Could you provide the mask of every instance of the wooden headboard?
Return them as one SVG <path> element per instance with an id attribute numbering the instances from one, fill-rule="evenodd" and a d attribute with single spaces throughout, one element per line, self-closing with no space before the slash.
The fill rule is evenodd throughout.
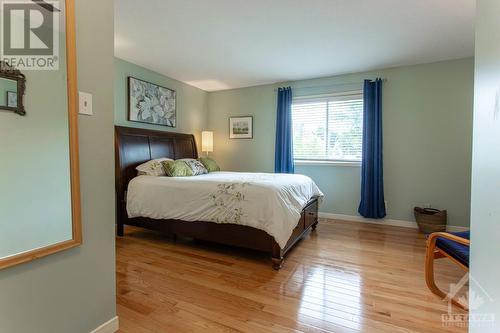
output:
<path id="1" fill-rule="evenodd" d="M 187 158 L 197 158 L 198 154 L 194 135 L 134 128 L 115 126 L 115 171 L 116 183 L 117 203 L 123 202 L 125 192 L 131 179 L 137 176 L 137 171 L 134 169 L 139 165 L 154 158 L 166 157 L 174 159 Z"/>

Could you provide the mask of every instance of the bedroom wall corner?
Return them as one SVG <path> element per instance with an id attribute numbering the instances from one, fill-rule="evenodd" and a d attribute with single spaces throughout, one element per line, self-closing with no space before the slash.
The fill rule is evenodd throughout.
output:
<path id="1" fill-rule="evenodd" d="M 222 91 L 210 93 L 208 98 L 209 120 L 208 126 L 214 131 L 214 156 L 223 169 L 234 171 L 249 171 L 274 172 L 274 155 L 276 104 L 276 87 L 291 85 L 295 95 L 313 95 L 362 89 L 362 80 L 379 76 L 388 79 L 384 86 L 384 159 L 386 198 L 388 202 L 388 218 L 413 222 L 413 206 L 430 204 L 434 207 L 448 209 L 451 226 L 469 226 L 472 129 L 473 72 L 474 66 L 473 57 L 427 64 L 384 69 L 375 71 Z M 311 176 L 326 194 L 325 200 L 320 210 L 325 213 L 356 215 L 360 196 L 360 166 L 310 165 L 296 165 L 296 172 Z M 228 139 L 228 117 L 235 116 L 254 115 L 254 139 Z"/>
<path id="2" fill-rule="evenodd" d="M 202 90 L 156 72 L 128 61 L 115 57 L 114 62 L 115 73 L 114 86 L 114 96 L 115 104 L 114 113 L 115 125 L 163 131 L 169 131 L 181 133 L 194 134 L 196 138 L 199 152 L 201 152 L 201 131 L 206 129 L 208 117 L 207 101 L 208 97 L 208 93 Z M 128 77 L 130 76 L 156 84 L 177 91 L 177 126 L 174 128 L 165 126 L 128 121 Z"/>

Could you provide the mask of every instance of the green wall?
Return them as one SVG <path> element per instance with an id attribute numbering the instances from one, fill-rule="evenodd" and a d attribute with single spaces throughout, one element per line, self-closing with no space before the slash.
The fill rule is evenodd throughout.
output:
<path id="1" fill-rule="evenodd" d="M 385 189 L 388 208 L 388 219 L 413 220 L 413 206 L 429 204 L 437 208 L 446 208 L 449 212 L 449 225 L 467 226 L 469 221 L 471 158 L 473 71 L 473 59 L 457 60 L 421 65 L 388 69 L 372 72 L 246 88 L 210 93 L 208 97 L 208 128 L 214 131 L 214 156 L 224 169 L 239 171 L 261 171 L 272 172 L 274 167 L 274 152 L 276 105 L 276 87 L 291 84 L 295 95 L 310 95 L 361 89 L 363 79 L 379 77 L 387 78 L 383 88 Z M 311 176 L 325 193 L 325 200 L 320 210 L 326 213 L 357 215 L 360 187 L 360 167 L 321 165 L 297 165 L 296 172 Z M 230 140 L 228 133 L 228 117 L 239 115 L 254 115 L 254 140 Z"/>
<path id="2" fill-rule="evenodd" d="M 395 68 L 371 72 L 261 86 L 208 93 L 120 59 L 115 59 L 115 124 L 161 130 L 169 130 L 195 134 L 200 145 L 200 132 L 204 129 L 214 130 L 214 156 L 225 170 L 274 172 L 274 158 L 276 87 L 284 85 L 292 85 L 296 96 L 311 95 L 361 89 L 363 79 L 380 76 L 388 79 L 384 84 L 384 152 L 386 197 L 389 219 L 413 220 L 412 208 L 417 205 L 448 209 L 450 225 L 469 226 L 470 181 L 473 75 L 473 58 L 414 66 Z M 132 122 L 127 121 L 127 79 L 129 75 L 174 89 L 178 92 L 178 127 L 174 129 L 166 127 Z M 360 166 L 296 165 L 297 172 L 311 176 L 320 186 L 326 195 L 321 211 L 328 213 L 356 215 L 360 189 Z M 238 115 L 254 115 L 254 140 L 230 140 L 228 130 L 228 117 Z"/>
<path id="3" fill-rule="evenodd" d="M 204 128 L 207 122 L 207 99 L 208 93 L 202 90 L 173 79 L 167 77 L 145 68 L 115 57 L 115 124 L 123 126 L 134 127 L 195 134 L 197 143 L 201 144 L 201 132 Z M 175 90 L 177 93 L 177 127 L 175 128 L 128 121 L 128 75 Z"/>
<path id="4" fill-rule="evenodd" d="M 28 263 L 0 271 L 0 332 L 17 333 L 35 332 L 40 333 L 88 333 L 116 315 L 115 300 L 114 172 L 113 119 L 114 41 L 114 2 L 110 0 L 76 0 L 78 77 L 79 90 L 93 93 L 93 104 L 94 116 L 80 116 L 79 121 L 83 240 L 83 246 L 62 252 Z"/>
<path id="5" fill-rule="evenodd" d="M 495 333 L 500 332 L 500 287 L 499 283 L 500 271 L 498 256 L 500 252 L 500 157 L 499 153 L 500 137 L 500 23 L 498 17 L 500 10 L 500 2 L 496 0 L 477 0 L 476 34 L 474 126 L 472 167 L 471 234 L 471 265 L 470 276 L 474 279 L 469 283 L 471 295 L 476 295 L 480 302 L 471 305 L 470 333 Z M 493 323 L 473 321 L 474 318 L 487 318 L 495 316 Z"/>

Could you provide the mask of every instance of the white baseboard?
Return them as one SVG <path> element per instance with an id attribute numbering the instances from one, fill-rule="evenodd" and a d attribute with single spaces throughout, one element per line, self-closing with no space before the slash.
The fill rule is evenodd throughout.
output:
<path id="1" fill-rule="evenodd" d="M 417 223 L 413 221 L 409 221 L 383 218 L 384 219 L 371 219 L 360 216 L 326 213 L 320 212 L 319 215 L 320 218 L 334 219 L 366 223 L 394 226 L 401 227 L 417 229 L 418 227 Z M 447 231 L 452 232 L 457 232 L 469 230 L 469 228 L 460 226 L 452 226 L 447 226 Z"/>
<path id="2" fill-rule="evenodd" d="M 114 333 L 118 331 L 119 327 L 119 321 L 118 316 L 115 316 L 115 317 L 108 321 L 92 331 L 89 333 Z"/>

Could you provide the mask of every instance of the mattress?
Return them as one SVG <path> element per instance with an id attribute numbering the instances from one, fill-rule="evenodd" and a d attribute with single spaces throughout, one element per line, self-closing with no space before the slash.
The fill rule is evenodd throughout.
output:
<path id="1" fill-rule="evenodd" d="M 127 213 L 130 218 L 139 217 L 145 217 L 153 219 L 174 219 L 186 221 L 202 221 L 220 223 L 229 223 L 243 225 L 263 230 L 273 237 L 282 248 L 285 246 L 300 218 L 302 210 L 310 199 L 314 197 L 323 197 L 323 194 L 311 178 L 303 175 L 291 174 L 250 173 L 230 172 L 213 172 L 203 175 L 188 177 L 169 177 L 139 176 L 131 180 L 128 186 L 127 197 Z"/>

